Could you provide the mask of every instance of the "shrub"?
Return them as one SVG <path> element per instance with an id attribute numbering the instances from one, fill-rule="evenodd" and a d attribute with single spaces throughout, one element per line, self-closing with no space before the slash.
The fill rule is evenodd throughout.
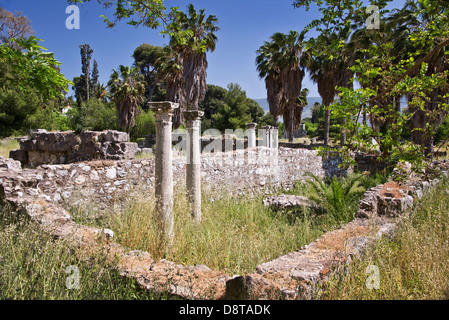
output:
<path id="1" fill-rule="evenodd" d="M 149 110 L 148 111 L 144 110 L 139 107 L 138 115 L 135 120 L 135 126 L 131 128 L 130 133 L 130 137 L 131 141 L 136 141 L 140 138 L 144 138 L 146 135 L 155 134 L 155 119 L 153 111 Z"/>
<path id="2" fill-rule="evenodd" d="M 341 178 L 333 177 L 327 182 L 312 174 L 308 175 L 312 178 L 306 182 L 310 190 L 309 198 L 322 207 L 330 218 L 337 222 L 348 222 L 352 220 L 359 200 L 367 188 L 363 185 L 363 180 L 364 176 L 361 174 L 352 174 L 347 177 Z"/>
<path id="3" fill-rule="evenodd" d="M 104 103 L 96 99 L 90 99 L 90 100 L 82 103 L 80 107 L 76 107 L 72 109 L 67 113 L 72 129 L 76 131 L 86 130 L 101 131 L 110 129 L 114 130 L 118 130 L 117 122 L 117 118 L 115 106 L 113 103 Z"/>
<path id="4" fill-rule="evenodd" d="M 49 101 L 46 106 L 42 108 L 37 109 L 36 113 L 28 116 L 26 123 L 28 129 L 44 129 L 48 131 L 52 131 L 57 130 L 61 131 L 72 130 L 72 125 L 67 117 L 61 113 L 58 101 Z"/>

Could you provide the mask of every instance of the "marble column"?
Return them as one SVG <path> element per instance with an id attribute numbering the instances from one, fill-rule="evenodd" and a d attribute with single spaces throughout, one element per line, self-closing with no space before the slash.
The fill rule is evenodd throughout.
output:
<path id="1" fill-rule="evenodd" d="M 179 106 L 179 104 L 170 102 L 149 102 L 150 109 L 154 111 L 155 115 L 156 139 L 155 166 L 155 183 L 156 205 L 156 210 L 159 217 L 159 226 L 161 241 L 165 244 L 172 245 L 174 236 L 173 190 L 173 178 L 172 155 L 172 119 L 174 112 Z"/>
<path id="2" fill-rule="evenodd" d="M 186 176 L 187 193 L 191 207 L 191 213 L 194 220 L 197 224 L 201 222 L 201 139 L 200 134 L 201 118 L 205 113 L 201 111 L 185 111 L 183 115 L 186 122 L 187 138 L 187 153 Z"/>
<path id="3" fill-rule="evenodd" d="M 270 131 L 271 131 L 271 148 L 276 149 L 278 149 L 279 143 L 279 129 L 276 127 L 272 127 Z"/>
<path id="4" fill-rule="evenodd" d="M 262 146 L 269 148 L 271 148 L 271 137 L 270 133 L 271 129 L 271 126 L 263 126 L 259 131 L 259 137 L 263 138 L 262 139 Z"/>
<path id="5" fill-rule="evenodd" d="M 248 140 L 248 148 L 256 148 L 256 131 L 257 123 L 247 123 L 246 126 L 247 126 Z"/>

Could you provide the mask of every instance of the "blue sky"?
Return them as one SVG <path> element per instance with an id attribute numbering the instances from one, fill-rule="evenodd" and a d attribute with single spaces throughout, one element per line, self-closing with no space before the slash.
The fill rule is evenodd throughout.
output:
<path id="1" fill-rule="evenodd" d="M 166 8 L 177 6 L 184 10 L 189 3 L 193 3 L 196 9 L 206 8 L 206 14 L 213 14 L 217 16 L 221 30 L 217 33 L 218 39 L 216 50 L 208 55 L 209 65 L 207 83 L 225 87 L 232 82 L 240 84 L 250 98 L 266 98 L 266 92 L 264 82 L 258 78 L 255 64 L 256 50 L 275 32 L 301 31 L 308 23 L 320 16 L 316 9 L 307 12 L 303 9 L 294 9 L 290 0 L 165 0 Z M 112 16 L 111 11 L 105 12 L 95 0 L 80 6 L 80 30 L 68 30 L 65 25 L 68 16 L 65 12 L 68 5 L 65 0 L 0 0 L 0 6 L 10 11 L 22 11 L 31 21 L 37 37 L 44 40 L 42 45 L 54 53 L 56 58 L 62 63 L 61 71 L 69 80 L 81 74 L 81 62 L 79 45 L 88 43 L 94 51 L 93 58 L 98 62 L 101 82 L 106 84 L 110 75 L 120 64 L 129 65 L 133 63 L 132 52 L 141 44 L 164 45 L 169 41 L 161 35 L 160 31 L 142 27 L 134 28 L 123 22 L 118 24 L 114 29 L 108 29 L 100 15 Z M 315 85 L 306 76 L 302 85 L 310 90 L 310 98 L 319 96 Z M 402 7 L 403 0 L 393 1 L 393 7 Z"/>

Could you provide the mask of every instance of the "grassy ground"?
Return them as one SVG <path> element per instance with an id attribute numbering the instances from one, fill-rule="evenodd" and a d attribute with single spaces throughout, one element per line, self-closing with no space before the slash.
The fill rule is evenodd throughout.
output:
<path id="1" fill-rule="evenodd" d="M 258 264 L 275 259 L 286 253 L 297 250 L 314 240 L 330 229 L 338 228 L 341 224 L 352 220 L 357 201 L 363 193 L 360 178 L 356 184 L 353 176 L 349 178 L 322 185 L 323 191 L 317 198 L 325 210 L 302 209 L 284 212 L 273 211 L 262 204 L 263 197 L 252 199 L 236 199 L 224 194 L 218 196 L 209 194 L 204 187 L 202 199 L 202 223 L 198 226 L 191 219 L 184 187 L 179 185 L 175 189 L 174 213 L 175 217 L 175 238 L 172 250 L 158 246 L 158 234 L 156 218 L 154 192 L 137 188 L 130 193 L 122 195 L 123 202 L 117 199 L 117 205 L 108 211 L 100 212 L 92 205 L 84 205 L 73 208 L 70 212 L 78 223 L 112 229 L 116 234 L 116 241 L 129 248 L 147 251 L 156 259 L 162 258 L 182 264 L 204 264 L 215 270 L 220 270 L 230 274 L 244 274 L 252 272 Z M 315 190 L 312 185 L 299 184 L 289 193 L 308 195 Z M 330 206 L 334 205 L 338 202 L 338 210 L 329 211 Z"/>
<path id="2" fill-rule="evenodd" d="M 20 219 L 20 215 L 13 213 L 6 207 L 1 207 L 0 214 L 0 300 L 10 299 L 19 300 L 30 300 L 35 299 L 46 300 L 133 300 L 162 299 L 167 297 L 149 293 L 140 289 L 135 281 L 121 277 L 104 255 L 100 253 L 88 260 L 81 260 L 75 251 L 69 248 L 65 241 L 56 241 L 28 221 Z M 79 276 L 77 283 L 76 279 L 77 273 Z"/>
<path id="3" fill-rule="evenodd" d="M 78 222 L 111 229 L 116 233 L 116 241 L 129 248 L 147 251 L 156 259 L 164 258 L 181 264 L 204 264 L 215 270 L 221 270 L 229 274 L 241 274 L 252 272 L 259 263 L 272 260 L 284 254 L 295 250 L 315 239 L 333 225 L 324 215 L 317 216 L 308 211 L 285 214 L 271 211 L 263 206 L 261 198 L 253 199 L 235 199 L 225 196 L 216 199 L 211 195 L 203 194 L 202 209 L 203 220 L 199 226 L 193 222 L 188 211 L 188 204 L 183 187 L 177 186 L 174 205 L 175 221 L 175 236 L 173 249 L 167 250 L 158 246 L 154 194 L 148 191 L 134 190 L 132 194 L 126 196 L 127 200 L 126 204 L 106 213 L 97 213 L 94 208 L 78 207 L 70 212 Z"/>
<path id="4" fill-rule="evenodd" d="M 315 214 L 307 211 L 279 213 L 264 208 L 260 200 L 222 198 L 211 200 L 211 195 L 205 194 L 203 198 L 203 222 L 200 227 L 193 224 L 187 210 L 187 200 L 182 194 L 183 188 L 178 186 L 175 204 L 176 224 L 174 251 L 158 251 L 155 245 L 154 200 L 149 191 L 134 190 L 135 194 L 123 195 L 129 200 L 106 214 L 97 212 L 94 208 L 80 207 L 72 212 L 78 222 L 110 228 L 116 232 L 116 240 L 129 248 L 147 250 L 156 258 L 165 258 L 179 263 L 192 264 L 205 264 L 214 269 L 222 270 L 230 274 L 243 274 L 253 271 L 256 265 L 297 249 L 319 237 L 324 231 L 338 226 L 335 219 L 326 214 Z M 438 189 L 425 196 L 410 213 L 410 217 L 399 224 L 397 234 L 393 240 L 382 240 L 364 256 L 353 261 L 347 268 L 347 273 L 341 277 L 334 276 L 323 292 L 323 298 L 336 300 L 345 299 L 434 299 L 449 298 L 449 226 L 449 181 L 445 179 Z M 13 214 L 6 208 L 2 208 L 0 216 L 0 299 L 160 299 L 165 297 L 141 291 L 135 282 L 120 277 L 113 269 L 112 265 L 101 254 L 84 261 L 62 241 L 56 241 L 17 214 Z M 375 266 L 379 269 L 380 289 L 367 289 L 368 266 Z M 68 270 L 69 266 L 76 266 L 80 272 L 80 289 L 67 289 L 74 274 Z M 335 188 L 328 184 L 326 188 Z"/>
<path id="5" fill-rule="evenodd" d="M 5 139 L 0 141 L 0 156 L 2 156 L 5 158 L 9 158 L 9 152 L 14 149 L 18 149 L 20 148 L 19 143 L 16 139 Z"/>
<path id="6" fill-rule="evenodd" d="M 449 299 L 449 238 L 449 182 L 446 178 L 443 183 L 434 191 L 424 197 L 410 214 L 410 219 L 405 219 L 400 223 L 396 237 L 393 241 L 383 240 L 365 255 L 349 266 L 347 275 L 342 277 L 334 277 L 324 295 L 324 299 L 379 299 L 383 300 L 432 299 Z M 368 289 L 366 283 L 369 276 L 376 274 L 367 270 L 368 266 L 377 266 L 379 273 L 379 289 Z"/>

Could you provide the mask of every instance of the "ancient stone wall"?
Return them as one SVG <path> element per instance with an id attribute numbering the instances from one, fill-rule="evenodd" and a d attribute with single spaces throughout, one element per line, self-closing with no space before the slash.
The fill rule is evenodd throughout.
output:
<path id="1" fill-rule="evenodd" d="M 122 132 L 110 130 L 101 132 L 85 131 L 78 134 L 72 131 L 60 132 L 49 132 L 39 129 L 32 132 L 29 138 L 20 140 L 20 149 L 10 151 L 10 157 L 21 162 L 23 166 L 32 167 L 36 167 L 43 164 L 64 164 L 99 159 L 111 160 L 132 159 L 139 150 L 137 143 L 130 143 L 128 134 Z"/>
<path id="2" fill-rule="evenodd" d="M 46 164 L 33 169 L 21 169 L 19 161 L 3 161 L 3 166 L 15 167 L 26 181 L 17 178 L 17 172 L 9 172 L 8 179 L 4 179 L 3 185 L 13 196 L 32 195 L 37 195 L 47 201 L 58 203 L 72 203 L 78 200 L 88 200 L 104 205 L 116 195 L 128 190 L 135 185 L 144 185 L 151 189 L 154 185 L 154 159 L 139 159 L 115 161 L 111 160 L 103 160 L 87 161 L 69 164 Z M 225 153 L 206 153 L 201 155 L 201 169 L 202 183 L 208 186 L 208 190 L 218 193 L 222 192 L 235 196 L 247 194 L 267 193 L 280 188 L 288 189 L 294 185 L 295 181 L 304 179 L 306 174 L 310 173 L 322 177 L 334 174 L 338 171 L 338 162 L 334 160 L 324 161 L 313 151 L 286 149 L 282 148 L 275 150 L 261 147 L 251 151 L 241 151 Z M 185 178 L 186 157 L 178 154 L 173 160 L 174 183 L 181 183 Z"/>

